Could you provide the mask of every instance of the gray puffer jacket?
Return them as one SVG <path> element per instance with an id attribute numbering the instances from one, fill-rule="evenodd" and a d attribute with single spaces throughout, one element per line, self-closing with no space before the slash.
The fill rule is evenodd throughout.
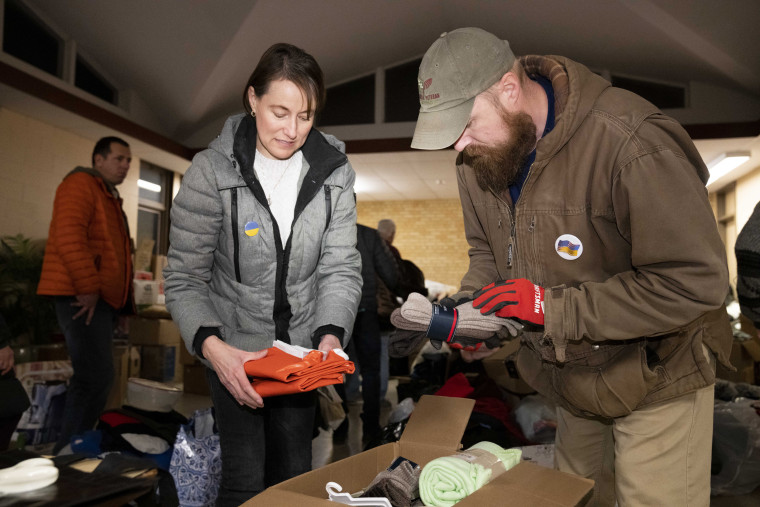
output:
<path id="1" fill-rule="evenodd" d="M 198 353 L 204 337 L 215 333 L 227 343 L 242 350 L 255 351 L 270 347 L 275 339 L 310 348 L 324 333 L 336 334 L 346 344 L 350 336 L 361 293 L 360 257 L 356 247 L 356 213 L 353 189 L 355 174 L 344 153 L 344 143 L 312 129 L 302 149 L 303 161 L 291 234 L 286 243 L 282 244 L 278 227 L 253 169 L 256 133 L 255 120 L 247 115 L 237 115 L 228 119 L 219 137 L 194 157 L 172 206 L 168 267 L 164 270 L 166 303 L 189 351 Z"/>

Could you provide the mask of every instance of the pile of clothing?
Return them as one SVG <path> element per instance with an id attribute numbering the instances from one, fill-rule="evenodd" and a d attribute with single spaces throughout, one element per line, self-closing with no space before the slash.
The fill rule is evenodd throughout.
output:
<path id="1" fill-rule="evenodd" d="M 262 397 L 266 397 L 310 391 L 324 386 L 343 383 L 344 374 L 352 374 L 355 369 L 354 365 L 343 350 L 333 349 L 328 353 L 293 345 L 277 340 L 267 351 L 267 355 L 261 359 L 245 362 L 244 367 L 247 375 L 253 377 L 251 383 L 254 388 Z"/>
<path id="2" fill-rule="evenodd" d="M 420 505 L 439 507 L 449 507 L 475 492 L 490 481 L 518 464 L 521 459 L 521 449 L 504 449 L 491 442 L 483 441 L 478 443 L 463 451 L 432 460 L 423 467 L 403 457 L 397 457 L 388 468 L 380 472 L 360 495 L 363 498 L 386 497 L 394 507 L 412 507 Z"/>

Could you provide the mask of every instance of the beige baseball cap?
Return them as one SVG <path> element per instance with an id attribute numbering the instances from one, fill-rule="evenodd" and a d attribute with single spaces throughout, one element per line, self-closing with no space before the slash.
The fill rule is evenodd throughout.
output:
<path id="1" fill-rule="evenodd" d="M 445 148 L 453 144 L 463 132 L 469 120 L 475 97 L 498 81 L 514 64 L 515 56 L 507 42 L 480 28 L 462 28 L 441 34 L 425 54 L 420 65 L 418 77 L 418 89 L 421 106 L 411 146 L 418 149 L 434 150 Z"/>

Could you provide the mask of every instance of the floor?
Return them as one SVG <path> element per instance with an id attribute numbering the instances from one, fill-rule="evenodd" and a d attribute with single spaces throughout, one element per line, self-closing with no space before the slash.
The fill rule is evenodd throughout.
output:
<path id="1" fill-rule="evenodd" d="M 344 443 L 338 444 L 333 443 L 332 431 L 321 430 L 319 436 L 313 440 L 313 467 L 317 468 L 360 452 L 362 448 L 362 438 L 360 413 L 362 405 L 361 400 L 348 403 L 349 411 L 348 415 L 349 423 L 348 435 Z M 711 497 L 710 507 L 755 507 L 760 506 L 760 487 L 751 493 L 745 495 L 735 496 Z M 210 397 L 193 394 L 183 394 L 182 398 L 175 407 L 175 410 L 188 417 L 196 410 L 207 408 L 211 405 Z M 398 402 L 396 394 L 397 379 L 390 379 L 387 396 L 381 410 L 381 426 L 387 424 L 388 419 Z"/>

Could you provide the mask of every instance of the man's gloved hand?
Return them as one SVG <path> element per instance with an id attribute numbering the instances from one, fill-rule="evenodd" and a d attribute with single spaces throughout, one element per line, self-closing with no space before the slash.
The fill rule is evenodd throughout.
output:
<path id="1" fill-rule="evenodd" d="M 544 289 L 525 279 L 515 279 L 492 283 L 475 292 L 474 296 L 473 307 L 479 309 L 481 313 L 486 315 L 494 313 L 500 317 L 514 318 L 539 325 L 544 325 Z"/>
<path id="2" fill-rule="evenodd" d="M 449 308 L 453 308 L 465 303 L 471 302 L 474 298 L 473 295 L 467 292 L 463 292 L 461 293 L 455 294 L 449 297 L 445 297 L 437 303 L 441 305 Z"/>

